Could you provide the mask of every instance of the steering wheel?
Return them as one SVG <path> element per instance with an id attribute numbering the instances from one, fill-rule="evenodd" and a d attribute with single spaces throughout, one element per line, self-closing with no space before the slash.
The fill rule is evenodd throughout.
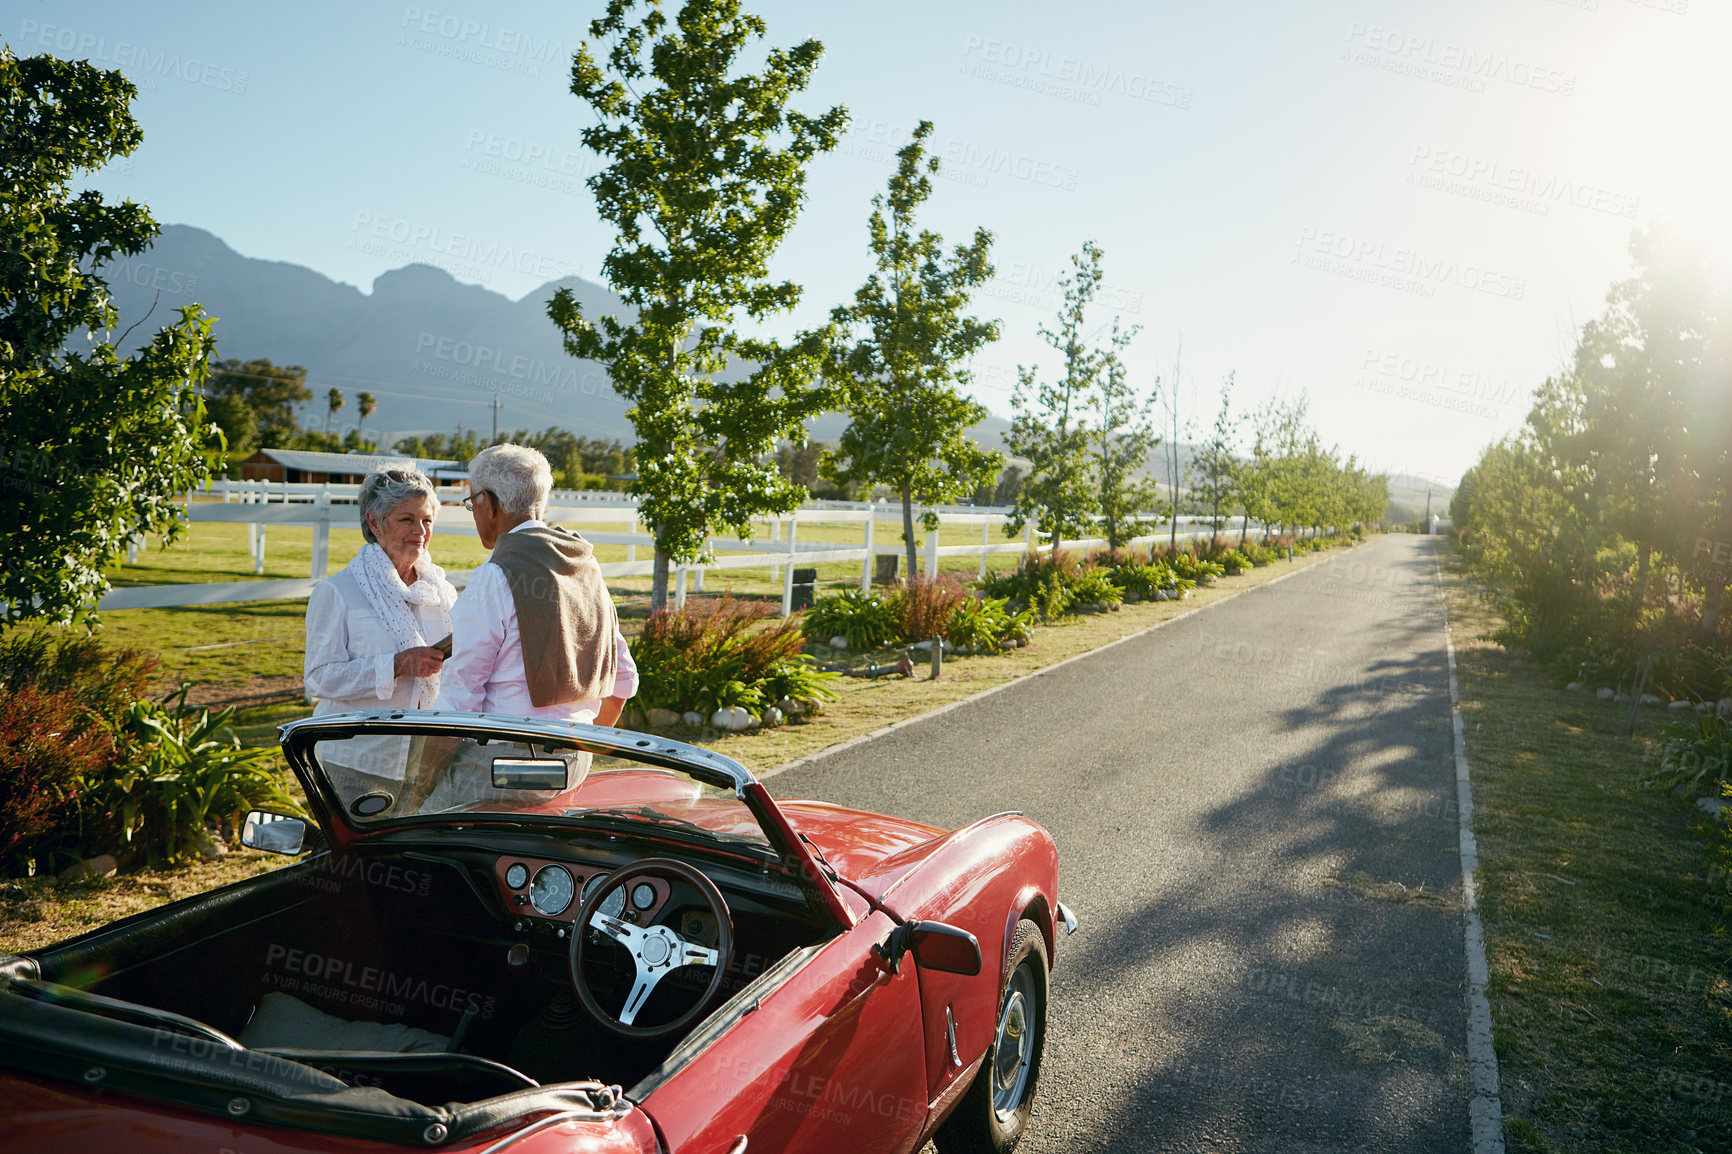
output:
<path id="1" fill-rule="evenodd" d="M 646 858 L 609 876 L 582 905 L 576 917 L 570 945 L 570 967 L 573 984 L 582 1006 L 603 1026 L 625 1037 L 658 1038 L 679 1031 L 694 1021 L 719 989 L 733 952 L 731 915 L 721 892 L 707 876 L 691 866 L 670 858 Z M 631 882 L 648 874 L 676 878 L 693 886 L 705 900 L 718 926 L 718 943 L 714 949 L 690 941 L 666 925 L 644 926 L 601 912 L 600 907 L 606 896 L 623 887 L 629 896 Z M 632 955 L 636 966 L 635 980 L 617 1016 L 603 1009 L 591 991 L 584 970 L 586 928 L 592 928 L 622 944 Z M 676 968 L 692 965 L 713 966 L 714 972 L 706 989 L 687 1010 L 662 1025 L 636 1026 L 636 1017 L 661 979 Z"/>

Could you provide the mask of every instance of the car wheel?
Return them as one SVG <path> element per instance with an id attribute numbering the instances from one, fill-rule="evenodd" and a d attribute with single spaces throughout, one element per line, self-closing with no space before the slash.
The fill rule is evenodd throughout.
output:
<path id="1" fill-rule="evenodd" d="M 1012 939 L 992 1045 L 964 1098 L 933 1137 L 941 1154 L 1006 1154 L 1016 1147 L 1026 1127 L 1036 1090 L 1044 1044 L 1049 972 L 1047 949 L 1043 935 L 1033 921 L 1022 920 Z"/>

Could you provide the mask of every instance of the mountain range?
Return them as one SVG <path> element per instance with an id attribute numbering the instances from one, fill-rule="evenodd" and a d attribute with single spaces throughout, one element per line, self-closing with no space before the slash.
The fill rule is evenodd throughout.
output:
<path id="1" fill-rule="evenodd" d="M 244 257 L 205 229 L 168 224 L 148 251 L 103 267 L 125 329 L 146 317 L 129 342 L 135 348 L 180 307 L 197 301 L 214 318 L 219 358 L 304 366 L 315 398 L 300 416 L 304 426 L 323 429 L 327 389 L 341 389 L 346 401 L 330 428 L 340 434 L 357 425 L 355 393 L 369 391 L 378 403 L 363 432 L 386 447 L 401 437 L 467 428 L 491 431 L 496 398 L 498 429 L 563 427 L 582 436 L 635 441 L 624 405 L 601 366 L 569 356 L 545 309 L 548 301 L 560 287 L 570 288 L 587 315 L 632 315 L 634 311 L 604 287 L 576 277 L 556 278 L 516 300 L 482 286 L 460 282 L 444 269 L 420 262 L 384 272 L 367 293 L 297 264 Z M 997 448 L 1008 422 L 994 415 L 975 428 L 976 439 Z M 833 440 L 847 423 L 840 414 L 827 414 L 812 423 L 811 436 Z"/>

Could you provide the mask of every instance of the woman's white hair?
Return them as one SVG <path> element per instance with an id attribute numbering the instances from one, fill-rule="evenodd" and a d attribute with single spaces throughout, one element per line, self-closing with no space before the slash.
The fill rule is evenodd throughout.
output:
<path id="1" fill-rule="evenodd" d="M 370 473 L 362 483 L 358 498 L 358 511 L 364 540 L 371 545 L 377 543 L 377 538 L 369 522 L 369 513 L 383 526 L 391 512 L 404 502 L 422 496 L 432 499 L 436 515 L 439 502 L 435 488 L 431 480 L 415 466 L 404 468 L 386 468 Z"/>
<path id="2" fill-rule="evenodd" d="M 502 443 L 483 450 L 470 461 L 468 468 L 471 494 L 484 489 L 494 496 L 506 513 L 514 517 L 540 518 L 545 510 L 552 486 L 552 474 L 547 458 L 536 449 L 510 443 Z"/>

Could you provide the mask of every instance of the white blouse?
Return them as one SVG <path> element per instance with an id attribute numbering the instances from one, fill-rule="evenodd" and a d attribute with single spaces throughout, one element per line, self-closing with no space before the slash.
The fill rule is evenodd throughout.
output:
<path id="1" fill-rule="evenodd" d="M 413 699 L 416 677 L 394 675 L 396 644 L 349 570 L 344 569 L 320 582 L 311 593 L 307 607 L 304 681 L 308 700 L 317 699 L 314 715 L 346 711 L 417 707 Z M 442 639 L 448 631 L 437 604 L 409 607 L 429 644 Z"/>

